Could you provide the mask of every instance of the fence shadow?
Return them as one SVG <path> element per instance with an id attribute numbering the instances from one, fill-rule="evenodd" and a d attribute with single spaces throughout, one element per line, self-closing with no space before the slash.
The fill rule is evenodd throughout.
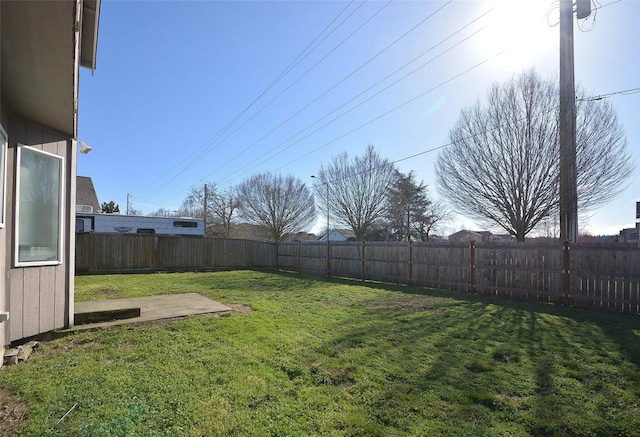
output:
<path id="1" fill-rule="evenodd" d="M 615 364 L 617 360 L 633 363 L 636 372 L 640 371 L 640 320 L 634 315 L 562 307 L 548 304 L 475 295 L 471 294 L 347 279 L 315 277 L 316 281 L 354 286 L 375 291 L 370 298 L 349 305 L 363 316 L 337 323 L 334 328 L 337 334 L 318 348 L 319 353 L 326 357 L 347 357 L 352 350 L 365 357 L 358 361 L 374 367 L 382 355 L 394 364 L 382 374 L 388 391 L 376 402 L 400 402 L 409 391 L 420 396 L 438 397 L 441 402 L 467 405 L 458 411 L 448 411 L 449 416 L 464 418 L 477 413 L 476 406 L 510 410 L 525 408 L 533 435 L 552 435 L 563 430 L 554 427 L 576 415 L 575 407 L 562 404 L 557 392 L 566 388 L 558 386 L 558 379 L 570 376 L 586 387 L 593 376 L 583 372 L 587 367 L 583 360 L 596 360 Z M 530 373 L 533 389 L 525 385 L 510 387 L 510 381 L 501 381 L 494 370 L 501 368 L 509 372 L 517 365 Z M 379 417 L 374 404 L 371 410 L 372 419 L 381 422 L 396 420 L 391 417 Z M 597 436 L 607 432 L 602 424 L 591 424 Z M 378 293 L 383 290 L 401 294 L 401 298 Z M 291 272 L 273 272 L 288 277 L 300 277 Z M 495 389 L 512 397 L 501 397 L 490 390 Z M 615 357 L 621 353 L 625 360 Z M 589 351 L 590 356 L 584 356 L 584 351 Z"/>
<path id="2" fill-rule="evenodd" d="M 573 326 L 582 326 L 588 335 L 584 337 L 591 346 L 603 351 L 607 348 L 602 343 L 602 337 L 594 334 L 601 333 L 615 344 L 636 367 L 640 370 L 640 318 L 635 314 L 617 313 L 603 310 L 566 307 L 549 303 L 510 299 L 497 296 L 489 296 L 457 291 L 447 291 L 430 288 L 344 278 L 303 275 L 293 272 L 269 270 L 271 274 L 294 278 L 302 278 L 334 284 L 352 285 L 377 290 L 383 290 L 401 293 L 408 296 L 421 296 L 425 298 L 440 298 L 450 300 L 453 307 L 458 304 L 484 310 L 488 307 L 499 307 L 502 314 L 518 314 L 519 320 L 513 325 L 518 327 L 518 338 L 533 338 L 532 348 L 536 339 L 535 335 L 539 321 L 555 317 L 565 319 Z M 381 304 L 372 306 L 369 311 L 373 314 L 384 315 L 390 310 Z M 565 345 L 571 344 L 571 340 L 559 332 L 557 338 Z M 503 320 L 500 325 L 504 326 L 508 323 Z M 545 371 L 541 367 L 541 374 Z"/>

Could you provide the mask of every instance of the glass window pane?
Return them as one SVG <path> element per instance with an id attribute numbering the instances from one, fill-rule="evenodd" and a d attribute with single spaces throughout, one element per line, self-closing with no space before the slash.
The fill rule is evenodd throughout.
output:
<path id="1" fill-rule="evenodd" d="M 29 263 L 56 262 L 60 261 L 61 211 L 61 195 L 62 159 L 28 147 L 19 147 L 19 179 L 18 220 L 18 263 Z"/>

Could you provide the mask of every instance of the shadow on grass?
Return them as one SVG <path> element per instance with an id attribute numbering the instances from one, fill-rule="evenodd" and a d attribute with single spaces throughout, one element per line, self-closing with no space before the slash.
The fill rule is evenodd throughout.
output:
<path id="1" fill-rule="evenodd" d="M 632 362 L 640 369 L 640 347 L 639 334 L 635 332 L 640 330 L 640 317 L 637 315 L 559 306 L 549 303 L 520 300 L 515 300 L 490 296 L 484 296 L 456 291 L 449 291 L 427 288 L 344 278 L 301 275 L 291 272 L 271 271 L 271 273 L 294 279 L 304 279 L 344 285 L 355 285 L 373 289 L 393 291 L 409 295 L 415 295 L 448 299 L 466 304 L 493 305 L 507 310 L 528 313 L 530 324 L 529 331 L 536 332 L 536 316 L 545 315 L 570 319 L 574 324 L 589 325 L 594 325 L 611 340 L 618 344 L 625 354 L 628 360 Z M 594 346 L 598 346 L 600 337 L 592 337 L 591 341 Z"/>
<path id="2" fill-rule="evenodd" d="M 611 313 L 424 288 L 339 278 L 312 277 L 314 281 L 402 293 L 403 300 L 377 294 L 369 299 L 347 303 L 362 316 L 335 326 L 337 334 L 320 347 L 319 353 L 333 360 L 358 356 L 357 362 L 372 367 L 381 362 L 380 378 L 388 390 L 377 399 L 401 398 L 406 391 L 419 392 L 418 398 L 436 394 L 436 404 L 444 405 L 440 415 L 446 420 L 460 420 L 472 423 L 476 431 L 491 432 L 500 422 L 517 421 L 532 435 L 634 435 L 639 419 L 629 418 L 623 401 L 614 400 L 629 387 L 632 392 L 626 400 L 633 402 L 636 414 L 640 369 L 640 319 L 635 315 Z M 390 413 L 386 403 L 382 409 L 377 400 L 369 405 L 373 420 L 401 429 L 403 417 L 411 407 L 397 402 Z M 274 272 L 285 277 L 311 279 L 294 273 Z"/>

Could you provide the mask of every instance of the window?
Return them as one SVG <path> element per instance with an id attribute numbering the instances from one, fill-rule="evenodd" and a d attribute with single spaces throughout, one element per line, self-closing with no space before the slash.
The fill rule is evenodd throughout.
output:
<path id="1" fill-rule="evenodd" d="M 17 228 L 16 266 L 37 265 L 52 265 L 61 263 L 62 257 L 62 212 L 63 198 L 62 194 L 63 180 L 63 158 L 23 145 L 19 145 L 17 152 L 18 171 L 17 176 L 17 199 L 16 218 Z"/>
<path id="2" fill-rule="evenodd" d="M 6 184 L 5 182 L 6 166 L 7 134 L 0 125 L 0 228 L 4 227 L 5 221 L 5 190 Z"/>
<path id="3" fill-rule="evenodd" d="M 137 231 L 138 234 L 155 234 L 155 229 L 149 228 L 138 228 Z"/>
<path id="4" fill-rule="evenodd" d="M 196 221 L 174 221 L 173 223 L 173 227 L 193 228 L 197 228 L 198 225 Z"/>

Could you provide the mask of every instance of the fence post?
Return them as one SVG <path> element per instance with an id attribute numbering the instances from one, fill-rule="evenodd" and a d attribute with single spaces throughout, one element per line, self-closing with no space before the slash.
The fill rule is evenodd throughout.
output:
<path id="1" fill-rule="evenodd" d="M 562 282 L 563 300 L 564 305 L 567 306 L 569 305 L 569 299 L 570 277 L 570 260 L 569 251 L 570 249 L 568 241 L 564 241 L 563 248 L 563 278 Z"/>
<path id="2" fill-rule="evenodd" d="M 366 256 L 365 251 L 365 242 L 363 239 L 362 244 L 361 263 L 361 279 L 364 281 L 366 278 L 365 265 L 365 260 Z"/>
<path id="3" fill-rule="evenodd" d="M 280 255 L 279 248 L 280 248 L 279 243 L 280 242 L 276 241 L 275 246 L 276 264 L 276 270 L 280 270 L 279 265 L 279 253 Z"/>
<path id="4" fill-rule="evenodd" d="M 469 277 L 470 283 L 470 292 L 475 292 L 476 282 L 476 276 L 475 253 L 475 242 L 471 240 L 470 245 L 470 279 Z"/>
<path id="5" fill-rule="evenodd" d="M 409 264 L 408 269 L 409 267 L 409 272 L 408 285 L 412 285 L 413 281 L 413 247 L 412 242 L 413 241 L 409 240 L 409 261 L 408 259 Z"/>
<path id="6" fill-rule="evenodd" d="M 94 234 L 92 231 L 89 235 L 88 244 L 89 248 L 88 253 L 89 251 L 89 271 L 91 272 L 95 270 L 95 265 L 94 244 Z"/>
<path id="7" fill-rule="evenodd" d="M 206 267 L 208 263 L 208 256 L 206 236 L 203 235 L 201 240 L 202 242 L 201 249 L 202 256 L 201 269 L 206 269 Z"/>
<path id="8" fill-rule="evenodd" d="M 297 262 L 298 266 L 298 273 L 301 273 L 301 242 L 302 241 L 298 240 L 298 258 Z"/>
<path id="9" fill-rule="evenodd" d="M 153 257 L 152 262 L 152 267 L 155 271 L 156 272 L 160 270 L 160 266 L 158 265 L 159 261 L 158 258 L 158 254 L 159 238 L 160 237 L 156 236 L 151 237 L 154 239 L 154 244 L 152 256 Z"/>
<path id="10" fill-rule="evenodd" d="M 330 249 L 330 241 L 328 237 L 328 232 L 327 234 L 327 276 L 329 277 L 331 276 L 330 265 L 331 250 Z"/>

